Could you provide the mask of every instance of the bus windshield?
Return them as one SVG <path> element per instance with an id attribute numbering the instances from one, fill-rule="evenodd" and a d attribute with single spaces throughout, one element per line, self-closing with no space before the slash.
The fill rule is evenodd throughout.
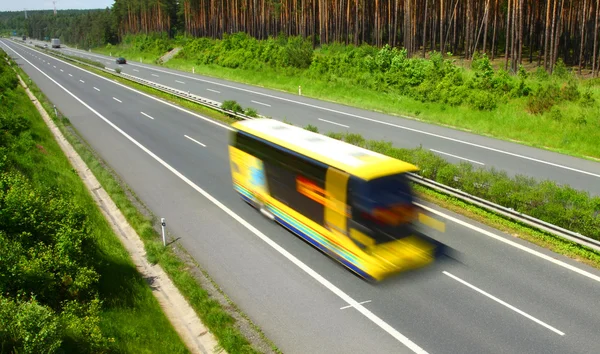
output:
<path id="1" fill-rule="evenodd" d="M 353 221 L 359 224 L 366 233 L 378 243 L 390 241 L 410 235 L 412 231 L 411 224 L 415 213 L 412 190 L 405 174 L 396 174 L 361 183 L 356 183 L 352 188 L 351 196 L 352 216 Z"/>

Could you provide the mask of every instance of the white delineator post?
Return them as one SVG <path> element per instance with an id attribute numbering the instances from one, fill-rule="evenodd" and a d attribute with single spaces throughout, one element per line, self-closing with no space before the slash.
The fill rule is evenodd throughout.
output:
<path id="1" fill-rule="evenodd" d="M 165 229 L 166 224 L 165 219 L 166 218 L 161 218 L 161 224 L 162 234 L 163 246 L 167 247 L 166 246 Z"/>

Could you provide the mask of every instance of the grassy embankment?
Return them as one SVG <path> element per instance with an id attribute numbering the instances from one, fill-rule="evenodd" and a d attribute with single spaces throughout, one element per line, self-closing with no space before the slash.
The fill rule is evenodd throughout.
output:
<path id="1" fill-rule="evenodd" d="M 157 218 L 139 199 L 108 165 L 88 145 L 66 118 L 54 119 L 57 125 L 123 213 L 130 224 L 141 237 L 146 249 L 148 259 L 162 267 L 199 316 L 203 322 L 219 341 L 219 345 L 229 353 L 245 353 L 278 352 L 277 348 L 262 333 L 227 297 L 184 249 L 177 242 L 163 249 Z M 215 118 L 223 119 L 223 116 L 213 111 L 177 97 L 169 95 L 171 101 L 187 108 L 192 108 L 199 113 Z M 28 85 L 49 113 L 53 111 L 52 105 L 35 84 L 29 80 Z M 143 86 L 128 81 L 115 75 L 110 76 L 120 82 L 126 82 L 139 89 Z M 85 69 L 106 76 L 107 74 L 89 66 L 84 66 Z M 22 78 L 27 76 L 21 69 L 17 68 Z M 98 63 L 85 62 L 95 67 Z M 224 118 L 225 122 L 232 122 L 232 119 Z"/>
<path id="2" fill-rule="evenodd" d="M 464 130 L 587 158 L 600 158 L 600 106 L 596 103 L 600 93 L 600 81 L 596 79 L 582 80 L 575 77 L 559 61 L 552 76 L 530 65 L 513 76 L 504 71 L 502 60 L 490 61 L 486 58 L 474 59 L 470 64 L 431 53 L 426 60 L 419 58 L 407 59 L 403 51 L 387 48 L 379 49 L 368 46 L 357 47 L 338 45 L 327 45 L 313 51 L 311 44 L 296 38 L 258 41 L 242 34 L 236 34 L 219 41 L 204 38 L 171 40 L 150 36 L 127 36 L 121 44 L 93 49 L 99 53 L 123 56 L 136 61 L 142 56 L 144 62 L 154 62 L 168 50 L 174 47 L 183 47 L 177 56 L 163 65 L 167 67 L 189 71 L 194 67 L 196 73 L 277 89 L 297 94 L 300 85 L 303 95 L 391 114 L 405 115 L 428 122 L 455 127 Z"/>
<path id="3" fill-rule="evenodd" d="M 329 136 L 391 156 L 412 162 L 421 167 L 421 174 L 426 177 L 446 184 L 539 218 L 582 233 L 595 238 L 600 238 L 598 223 L 598 216 L 595 212 L 600 204 L 600 198 L 591 198 L 586 194 L 568 187 L 561 187 L 551 182 L 540 183 L 530 178 L 518 177 L 510 178 L 504 173 L 497 171 L 487 171 L 473 168 L 472 164 L 464 163 L 457 165 L 451 164 L 428 151 L 421 149 L 398 149 L 383 141 L 368 141 L 358 134 L 330 134 Z M 543 232 L 537 231 L 475 206 L 415 184 L 416 190 L 424 199 L 515 236 L 596 267 L 600 268 L 600 253 Z M 172 100 L 175 96 L 125 80 L 122 81 L 140 90 L 167 100 Z M 188 101 L 185 106 L 201 113 L 207 109 Z M 213 112 L 212 117 L 230 123 L 232 118 Z M 96 71 L 100 74 L 114 78 L 119 76 Z M 316 127 L 307 125 L 306 129 L 316 131 Z"/>
<path id="4" fill-rule="evenodd" d="M 145 280 L 140 276 L 127 253 L 55 140 L 52 134 L 18 82 L 16 74 L 5 60 L 5 53 L 0 50 L 0 136 L 0 303 L 0 339 L 2 351 L 52 353 L 61 350 L 74 353 L 99 352 L 152 353 L 184 353 L 188 351 L 165 316 Z"/>

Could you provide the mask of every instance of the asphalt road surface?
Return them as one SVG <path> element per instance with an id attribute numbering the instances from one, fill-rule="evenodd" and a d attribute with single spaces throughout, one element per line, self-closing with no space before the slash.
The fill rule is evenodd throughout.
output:
<path id="1" fill-rule="evenodd" d="M 358 133 L 369 139 L 385 140 L 393 142 L 396 146 L 410 148 L 421 146 L 452 162 L 468 161 L 479 167 L 493 167 L 505 171 L 511 175 L 522 174 L 540 179 L 548 179 L 563 184 L 569 184 L 575 188 L 587 191 L 594 195 L 600 195 L 600 163 L 526 146 L 516 143 L 495 139 L 409 119 L 392 116 L 262 88 L 193 74 L 153 65 L 136 62 L 135 58 L 129 58 L 128 64 L 122 65 L 115 64 L 115 58 L 65 47 L 57 50 L 67 54 L 84 57 L 98 61 L 113 69 L 119 67 L 125 73 L 185 91 L 220 102 L 227 100 L 235 100 L 245 107 L 255 107 L 261 114 L 279 119 L 286 119 L 297 126 L 315 125 L 323 132 L 353 132 Z"/>
<path id="2" fill-rule="evenodd" d="M 461 253 L 457 261 L 451 259 L 428 268 L 402 275 L 376 285 L 366 283 L 278 225 L 272 223 L 242 201 L 232 189 L 227 152 L 228 127 L 67 63 L 3 38 L 0 45 L 23 69 L 90 144 L 157 216 L 166 218 L 168 229 L 231 298 L 284 353 L 596 353 L 600 311 L 597 295 L 600 288 L 600 272 L 437 207 L 430 206 L 432 214 L 444 219 L 447 225 L 446 233 L 431 236 Z"/>

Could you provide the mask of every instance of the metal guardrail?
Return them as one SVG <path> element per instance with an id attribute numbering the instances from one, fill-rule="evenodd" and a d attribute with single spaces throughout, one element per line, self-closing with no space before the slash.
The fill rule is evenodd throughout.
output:
<path id="1" fill-rule="evenodd" d="M 600 241 L 590 238 L 580 234 L 546 222 L 506 207 L 499 205 L 457 189 L 453 188 L 415 174 L 410 173 L 409 179 L 414 182 L 432 189 L 454 197 L 501 215 L 523 224 L 552 234 L 569 240 L 584 246 L 600 251 Z"/>
<path id="2" fill-rule="evenodd" d="M 160 84 L 125 73 L 118 73 L 113 69 L 106 67 L 102 68 L 92 64 L 69 57 L 51 50 L 52 55 L 76 62 L 80 64 L 89 66 L 102 71 L 112 74 L 117 74 L 126 79 L 176 96 L 202 105 L 243 120 L 254 119 L 254 117 L 247 116 L 241 113 L 222 108 L 221 103 L 216 101 L 193 94 L 188 91 L 179 90 L 166 85 Z M 259 115 L 259 118 L 264 118 L 264 116 Z"/>
<path id="3" fill-rule="evenodd" d="M 600 241 L 585 236 L 538 219 L 469 194 L 463 191 L 453 188 L 423 177 L 416 174 L 410 173 L 408 178 L 413 182 L 459 199 L 465 202 L 476 205 L 482 208 L 531 227 L 544 231 L 598 251 L 600 251 Z M 208 107 L 244 120 L 254 118 L 235 112 L 221 108 L 221 103 L 164 85 L 123 73 L 118 74 L 127 79 L 159 90 Z M 91 66 L 112 74 L 116 71 L 107 67 L 103 69 L 95 66 L 57 53 L 53 53 L 54 55 L 86 65 Z"/>

